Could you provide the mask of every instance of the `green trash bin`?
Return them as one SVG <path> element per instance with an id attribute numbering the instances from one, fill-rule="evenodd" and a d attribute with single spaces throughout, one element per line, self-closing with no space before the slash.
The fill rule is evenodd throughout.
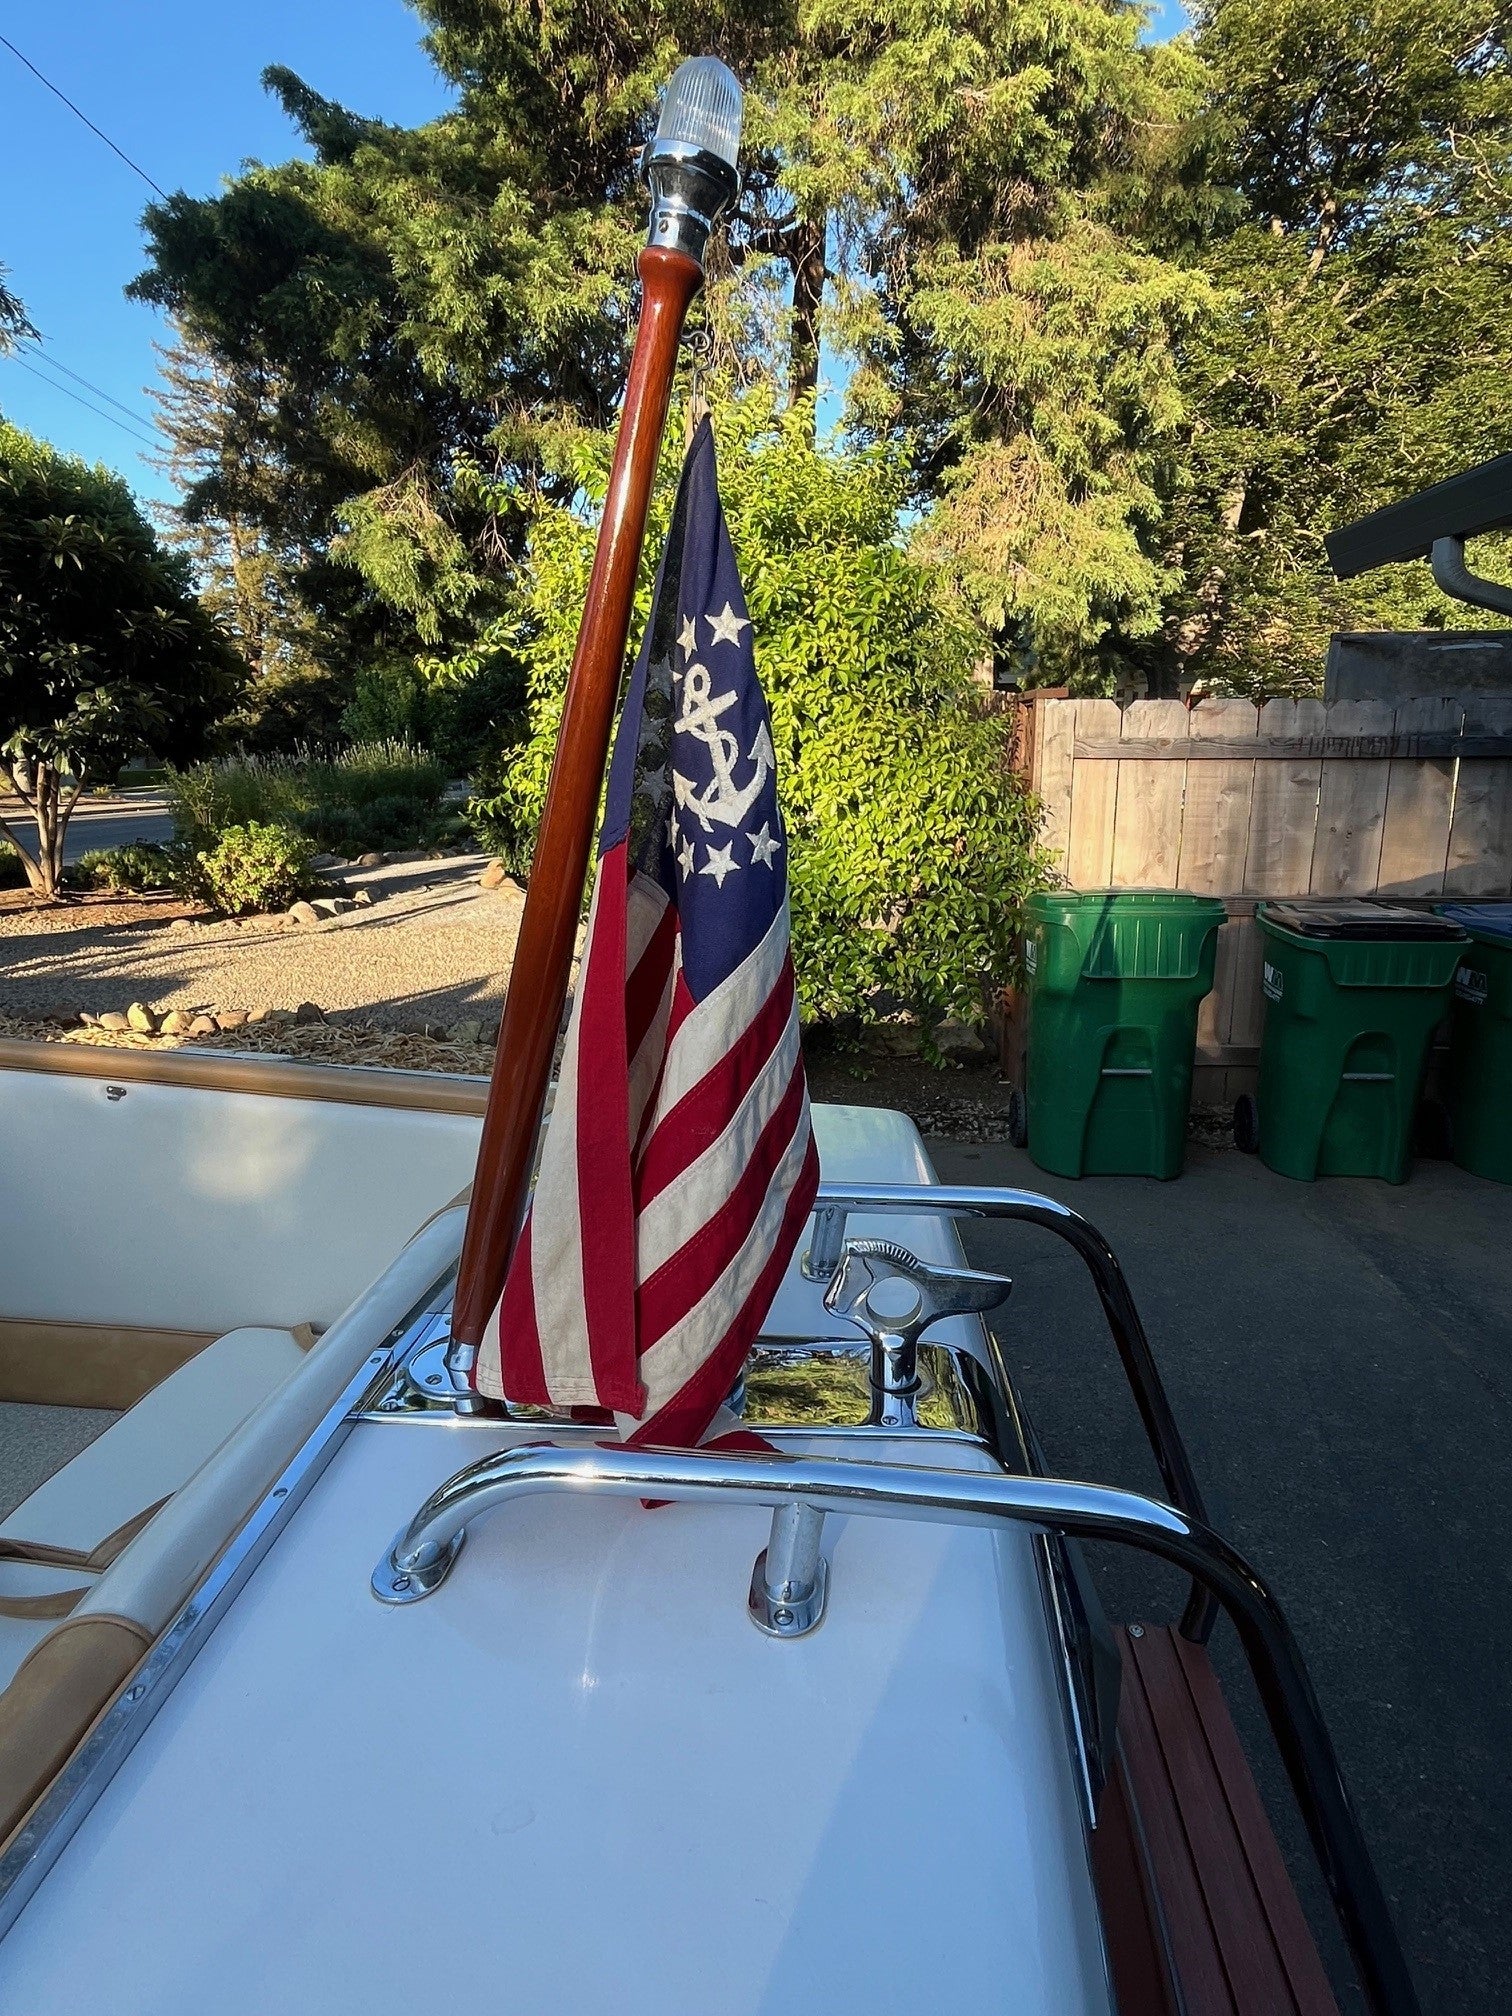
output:
<path id="1" fill-rule="evenodd" d="M 1432 913 L 1362 899 L 1323 905 L 1258 904 L 1257 918 L 1264 936 L 1263 991 L 1266 1003 L 1258 1089 L 1258 1146 L 1262 1161 L 1278 1172 L 1304 1181 L 1327 1175 L 1370 1176 L 1401 1184 L 1409 1174 L 1414 1119 L 1434 1030 L 1448 1009 L 1448 990 L 1467 940 L 1457 925 Z"/>
<path id="2" fill-rule="evenodd" d="M 1227 913 L 1223 902 L 1177 891 L 1041 892 L 1027 904 L 1025 957 L 1029 996 L 1026 1083 L 1028 1149 L 1038 1167 L 1059 1175 L 1136 1174 L 1170 1179 L 1180 1174 L 1184 1157 L 1198 1006 L 1213 984 L 1217 932 Z"/>
<path id="3" fill-rule="evenodd" d="M 1474 1174 L 1512 1184 L 1512 903 L 1464 904 L 1441 905 L 1441 914 L 1465 930 L 1472 942 L 1456 969 L 1452 994 L 1448 1083 L 1452 1151 L 1454 1162 Z"/>

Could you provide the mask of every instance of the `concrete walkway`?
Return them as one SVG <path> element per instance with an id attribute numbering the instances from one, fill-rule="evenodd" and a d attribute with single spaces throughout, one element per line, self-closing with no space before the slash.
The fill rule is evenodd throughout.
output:
<path id="1" fill-rule="evenodd" d="M 1280 1178 L 1250 1157 L 1195 1148 L 1180 1182 L 1050 1179 L 1009 1146 L 929 1144 L 942 1179 L 1032 1187 L 1067 1201 L 1105 1231 L 1123 1261 L 1216 1521 L 1274 1585 L 1305 1651 L 1429 2013 L 1501 2016 L 1512 1976 L 1512 1794 L 1512 1570 L 1512 1191 L 1428 1161 L 1405 1187 L 1339 1180 L 1306 1186 Z M 1052 1465 L 1063 1473 L 1159 1491 L 1159 1483 L 1093 1292 L 1070 1249 L 1023 1227 L 967 1226 L 968 1255 L 1017 1279 L 1000 1331 Z M 1112 1552 L 1097 1571 L 1121 1616 L 1175 1616 L 1180 1587 Z M 1274 1813 L 1288 1812 L 1284 1777 L 1271 1760 L 1257 1708 L 1240 1715 Z M 1219 1663 L 1246 1694 L 1231 1644 Z M 1299 1869 L 1307 1854 L 1295 1827 L 1286 1837 Z"/>

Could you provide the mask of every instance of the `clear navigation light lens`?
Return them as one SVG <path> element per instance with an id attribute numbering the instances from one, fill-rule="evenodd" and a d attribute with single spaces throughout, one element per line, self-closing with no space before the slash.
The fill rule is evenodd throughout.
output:
<path id="1" fill-rule="evenodd" d="M 672 142 L 702 148 L 734 168 L 737 163 L 743 112 L 743 94 L 740 84 L 728 67 L 715 56 L 688 58 L 678 68 L 667 85 L 651 150 L 654 155 L 660 143 Z"/>

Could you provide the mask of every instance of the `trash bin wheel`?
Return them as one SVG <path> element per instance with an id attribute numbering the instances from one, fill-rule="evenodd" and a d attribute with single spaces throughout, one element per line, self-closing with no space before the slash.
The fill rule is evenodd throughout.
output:
<path id="1" fill-rule="evenodd" d="M 1014 1146 L 1022 1149 L 1027 1146 L 1028 1135 L 1027 1105 L 1024 1091 L 1015 1085 L 1010 1091 L 1007 1108 L 1007 1124 L 1009 1140 Z"/>
<path id="2" fill-rule="evenodd" d="M 1235 1102 L 1233 1110 L 1233 1133 L 1236 1147 L 1248 1154 L 1257 1153 L 1259 1145 L 1259 1122 L 1257 1101 L 1252 1094 L 1241 1094 Z"/>

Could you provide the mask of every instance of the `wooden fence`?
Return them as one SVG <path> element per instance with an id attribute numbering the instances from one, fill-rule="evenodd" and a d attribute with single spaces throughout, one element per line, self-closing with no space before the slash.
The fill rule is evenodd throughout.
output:
<path id="1" fill-rule="evenodd" d="M 1044 836 L 1072 887 L 1176 887 L 1225 897 L 1230 920 L 1220 933 L 1216 983 L 1201 1012 L 1194 1103 L 1224 1103 L 1253 1086 L 1262 1022 L 1260 933 L 1252 917 L 1257 898 L 1393 896 L 1410 900 L 1512 897 L 1512 697 L 1477 694 L 1398 703 L 1271 700 L 1259 709 L 1244 700 L 1118 702 L 1032 697 L 1033 727 L 1021 737 L 1029 780 L 1044 805 Z"/>

